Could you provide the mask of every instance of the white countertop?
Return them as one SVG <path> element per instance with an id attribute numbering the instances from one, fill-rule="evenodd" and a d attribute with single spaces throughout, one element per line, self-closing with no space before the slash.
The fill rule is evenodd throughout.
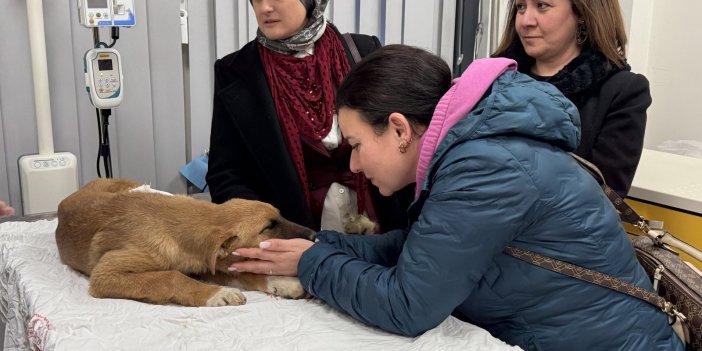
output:
<path id="1" fill-rule="evenodd" d="M 644 149 L 628 197 L 649 202 L 692 212 L 702 215 L 702 159 L 663 152 L 648 149 Z"/>

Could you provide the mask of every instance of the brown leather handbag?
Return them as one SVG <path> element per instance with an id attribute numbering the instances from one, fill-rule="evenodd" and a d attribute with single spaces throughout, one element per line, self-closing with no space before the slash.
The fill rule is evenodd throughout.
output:
<path id="1" fill-rule="evenodd" d="M 668 315 L 672 327 L 685 344 L 687 350 L 702 351 L 702 275 L 680 258 L 675 249 L 682 251 L 702 262 L 702 252 L 678 239 L 668 232 L 655 226 L 639 215 L 619 197 L 620 196 L 605 184 L 603 176 L 596 166 L 576 155 L 571 154 L 578 162 L 596 178 L 618 211 L 623 221 L 632 224 L 644 234 L 635 238 L 632 242 L 638 259 L 652 281 L 655 292 L 648 291 L 614 277 L 585 268 L 535 253 L 531 251 L 511 246 L 505 248 L 505 253 L 524 261 L 549 270 L 629 295 L 647 302 L 659 308 Z"/>
<path id="2" fill-rule="evenodd" d="M 687 320 L 688 335 L 689 341 L 687 345 L 688 349 L 698 351 L 702 350 L 702 276 L 683 261 L 676 252 L 661 243 L 657 243 L 649 237 L 639 236 L 632 241 L 639 261 L 650 277 L 659 296 L 670 302 Z"/>

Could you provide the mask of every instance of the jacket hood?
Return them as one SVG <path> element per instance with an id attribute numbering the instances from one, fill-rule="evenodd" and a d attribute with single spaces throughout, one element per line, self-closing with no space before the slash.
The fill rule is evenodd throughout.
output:
<path id="1" fill-rule="evenodd" d="M 580 142 L 580 116 L 574 104 L 566 98 L 551 84 L 537 81 L 526 75 L 515 71 L 507 71 L 496 79 L 491 88 L 473 110 L 465 117 L 457 121 L 441 142 L 434 155 L 435 159 L 453 144 L 475 139 L 506 136 L 530 138 L 554 145 L 568 152 L 574 151 Z"/>
<path id="2" fill-rule="evenodd" d="M 416 174 L 416 189 L 415 196 L 419 195 L 421 185 L 433 156 L 439 145 L 451 128 L 477 105 L 496 79 L 505 72 L 518 69 L 515 60 L 503 58 L 487 58 L 475 60 L 460 77 L 453 80 L 451 88 L 445 93 L 437 104 L 429 126 L 420 140 L 420 152 Z"/>
<path id="3" fill-rule="evenodd" d="M 551 84 L 537 81 L 526 75 L 513 70 L 507 70 L 498 76 L 474 108 L 467 115 L 462 103 L 446 103 L 445 99 L 451 99 L 452 96 L 464 94 L 464 90 L 471 90 L 471 84 L 460 84 L 462 79 L 467 78 L 468 71 L 460 78 L 455 81 L 452 88 L 438 104 L 431 123 L 422 139 L 422 147 L 417 174 L 417 196 L 422 188 L 427 169 L 422 165 L 433 164 L 454 145 L 476 139 L 505 136 L 530 138 L 554 145 L 568 152 L 575 150 L 580 141 L 580 118 L 576 106 L 566 98 Z M 427 162 L 425 146 L 426 142 L 425 138 L 431 138 L 440 135 L 431 158 L 431 162 Z M 445 119 L 452 122 L 438 124 L 434 122 L 434 118 Z M 441 129 L 449 131 L 443 133 Z"/>
<path id="4" fill-rule="evenodd" d="M 580 141 L 580 118 L 576 106 L 551 84 L 537 81 L 526 75 L 515 71 L 503 73 L 493 84 L 491 89 L 477 106 L 464 118 L 457 122 L 452 131 L 448 133 L 442 144 L 451 143 L 450 134 L 456 139 L 461 138 L 474 139 L 504 135 L 520 136 L 538 140 L 558 146 L 568 152 L 575 150 Z"/>

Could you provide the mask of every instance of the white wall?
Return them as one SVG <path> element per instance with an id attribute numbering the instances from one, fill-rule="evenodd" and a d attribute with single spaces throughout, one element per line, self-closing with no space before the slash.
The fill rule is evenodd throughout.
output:
<path id="1" fill-rule="evenodd" d="M 702 31 L 699 26 L 702 3 L 698 0 L 677 0 L 673 2 L 663 0 L 635 1 L 632 8 L 632 36 L 630 61 L 637 71 L 646 75 L 650 82 L 653 102 L 649 111 L 645 142 L 646 148 L 655 148 L 663 142 L 669 140 L 694 140 L 702 142 L 702 109 L 698 108 L 702 97 L 700 59 L 702 55 Z"/>

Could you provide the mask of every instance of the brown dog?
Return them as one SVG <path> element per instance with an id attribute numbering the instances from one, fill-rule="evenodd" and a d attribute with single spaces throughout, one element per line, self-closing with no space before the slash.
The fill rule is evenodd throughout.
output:
<path id="1" fill-rule="evenodd" d="M 239 247 L 258 247 L 259 242 L 273 238 L 313 238 L 315 233 L 309 229 L 285 220 L 273 206 L 262 202 L 239 199 L 234 199 L 220 205 L 179 195 L 172 196 L 150 192 L 130 191 L 141 184 L 126 180 L 98 179 L 89 183 L 59 203 L 56 240 L 62 262 L 90 277 L 90 295 L 99 298 L 124 298 L 159 304 L 173 303 L 188 306 L 216 306 L 245 304 L 245 296 L 233 286 L 262 291 L 290 298 L 304 297 L 305 293 L 297 278 L 259 275 L 227 271 L 230 264 L 243 258 L 230 254 Z M 209 280 L 230 286 L 207 284 L 190 276 L 207 276 Z"/>

